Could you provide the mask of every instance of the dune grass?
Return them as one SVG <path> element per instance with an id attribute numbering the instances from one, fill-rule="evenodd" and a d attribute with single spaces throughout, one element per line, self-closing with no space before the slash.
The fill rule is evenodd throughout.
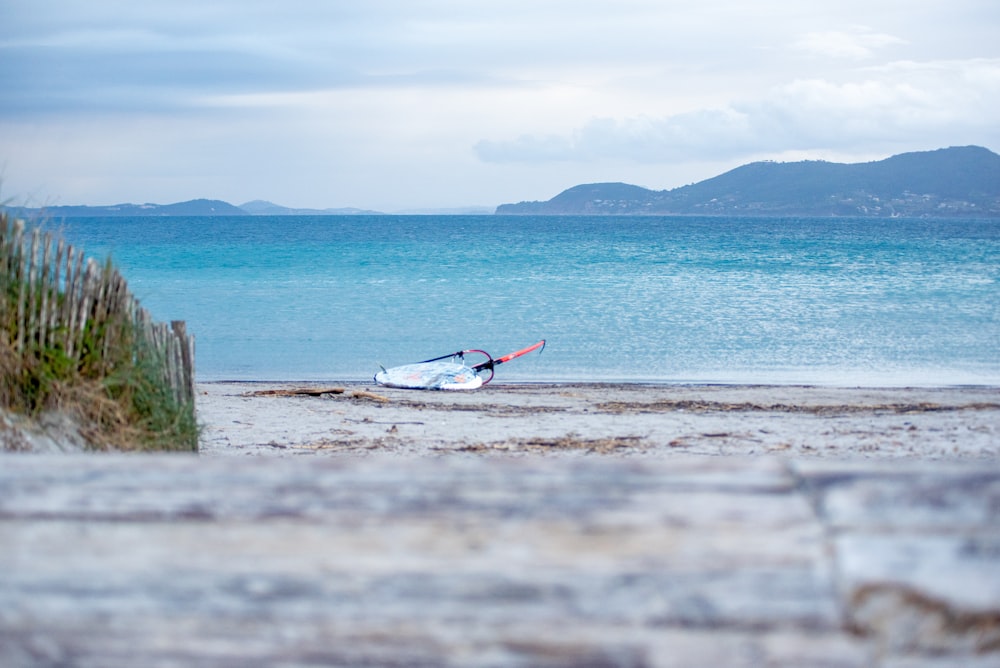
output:
<path id="1" fill-rule="evenodd" d="M 36 418 L 45 412 L 56 411 L 69 415 L 91 448 L 98 450 L 160 450 L 197 451 L 199 433 L 193 400 L 180 400 L 164 374 L 164 355 L 144 337 L 131 309 L 118 309 L 97 303 L 81 324 L 43 318 L 25 318 L 25 312 L 38 307 L 44 313 L 62 314 L 60 306 L 67 295 L 55 289 L 39 289 L 37 281 L 27 282 L 10 256 L 25 252 L 9 243 L 0 244 L 0 251 L 8 255 L 0 265 L 0 342 L 0 409 Z M 68 337 L 57 335 L 71 327 L 83 333 L 74 351 Z M 6 214 L 0 213 L 0 232 L 12 229 Z M 114 271 L 109 259 L 102 271 Z M 43 332 L 27 331 L 33 325 Z M 49 307 L 40 306 L 49 299 Z"/>

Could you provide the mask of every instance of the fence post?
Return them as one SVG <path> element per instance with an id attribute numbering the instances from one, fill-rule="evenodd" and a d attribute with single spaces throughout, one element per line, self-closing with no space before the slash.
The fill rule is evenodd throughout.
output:
<path id="1" fill-rule="evenodd" d="M 15 255 L 13 259 L 13 263 L 16 271 L 15 280 L 19 286 L 18 293 L 17 318 L 16 352 L 20 355 L 23 351 L 24 343 L 25 317 L 25 305 L 27 288 L 25 278 L 25 261 L 23 243 L 24 222 L 19 220 L 15 224 L 14 247 Z"/>
<path id="2" fill-rule="evenodd" d="M 189 337 L 186 331 L 186 321 L 175 320 L 171 322 L 171 327 L 177 340 L 181 365 L 178 391 L 182 391 L 182 402 L 194 401 L 195 392 L 194 387 L 194 352 L 193 337 Z"/>
<path id="3" fill-rule="evenodd" d="M 170 325 L 156 323 L 128 290 L 127 282 L 110 264 L 100 265 L 60 239 L 53 250 L 53 236 L 33 228 L 30 240 L 26 239 L 24 220 L 11 220 L 3 214 L 0 218 L 0 273 L 5 291 L 0 302 L 0 314 L 13 319 L 16 330 L 12 344 L 19 361 L 27 351 L 40 354 L 45 347 L 61 344 L 65 355 L 79 367 L 88 351 L 101 372 L 106 373 L 110 349 L 128 334 L 127 327 L 134 329 L 132 335 L 149 347 L 176 399 L 180 403 L 193 402 L 195 395 L 194 357 L 194 337 L 187 334 L 185 321 L 171 321 Z"/>

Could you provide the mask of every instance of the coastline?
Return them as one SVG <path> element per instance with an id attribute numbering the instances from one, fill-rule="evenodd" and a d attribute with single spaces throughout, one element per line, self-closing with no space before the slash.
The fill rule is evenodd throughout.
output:
<path id="1" fill-rule="evenodd" d="M 682 454 L 721 456 L 773 455 L 818 458 L 1000 459 L 1000 386 L 844 387 L 812 385 L 689 385 L 638 383 L 496 383 L 472 392 L 420 391 L 386 388 L 367 382 L 212 381 L 198 383 L 197 412 L 202 427 L 201 452 L 203 456 L 253 456 L 464 455 L 666 457 Z"/>

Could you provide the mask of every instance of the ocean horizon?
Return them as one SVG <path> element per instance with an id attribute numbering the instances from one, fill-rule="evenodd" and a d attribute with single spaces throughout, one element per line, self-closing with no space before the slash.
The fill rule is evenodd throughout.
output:
<path id="1" fill-rule="evenodd" d="M 408 364 L 470 347 L 499 356 L 546 338 L 546 349 L 498 367 L 495 382 L 590 382 L 803 384 L 854 386 L 1000 385 L 1000 223 L 987 220 L 828 218 L 745 218 L 650 216 L 358 216 L 279 216 L 72 218 L 47 224 L 93 258 L 112 258 L 141 302 L 157 320 L 184 320 L 196 338 L 197 380 L 369 381 L 380 366 Z"/>

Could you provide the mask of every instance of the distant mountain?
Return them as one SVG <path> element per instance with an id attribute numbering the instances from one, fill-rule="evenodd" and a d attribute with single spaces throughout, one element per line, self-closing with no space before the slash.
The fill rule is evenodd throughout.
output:
<path id="1" fill-rule="evenodd" d="M 981 217 L 1000 218 L 1000 157 L 984 147 L 970 146 L 901 154 L 880 161 L 852 164 L 811 161 L 784 163 L 768 161 L 747 164 L 710 179 L 671 190 L 658 191 L 623 183 L 598 183 L 573 186 L 549 200 L 499 205 L 494 213 L 514 215 L 622 215 L 649 214 L 759 216 Z M 197 199 L 173 204 L 119 204 L 108 206 L 54 206 L 41 208 L 3 207 L 15 216 L 52 218 L 278 215 L 377 215 L 381 212 L 355 208 L 304 209 L 286 207 L 258 199 L 237 207 L 221 200 Z M 467 207 L 459 209 L 442 209 L 399 212 L 437 214 L 489 214 L 489 208 Z"/>
<path id="2" fill-rule="evenodd" d="M 247 215 L 243 210 L 223 201 L 202 199 L 165 205 L 151 204 L 121 204 L 106 206 L 53 206 L 40 209 L 18 209 L 23 213 L 43 215 L 50 218 L 83 217 L 190 216 L 218 216 Z"/>
<path id="3" fill-rule="evenodd" d="M 604 215 L 639 214 L 722 215 L 766 216 L 803 215 L 817 216 L 1000 217 L 1000 156 L 982 147 L 969 146 L 902 154 L 877 162 L 850 164 L 810 161 L 788 163 L 758 162 L 745 165 L 713 178 L 671 190 L 657 191 L 621 183 L 604 183 L 575 186 L 547 201 L 500 205 L 496 214 L 549 215 L 594 214 Z"/>
<path id="4" fill-rule="evenodd" d="M 377 214 L 378 212 L 352 208 L 330 209 L 319 210 L 311 209 L 294 209 L 259 200 L 249 202 L 239 207 L 220 200 L 197 199 L 189 201 L 165 205 L 155 204 L 120 204 L 105 206 L 55 206 L 40 208 L 5 207 L 15 215 L 26 217 L 42 217 L 56 219 L 78 217 L 159 217 L 182 216 L 235 216 L 258 215 L 332 215 Z"/>
<path id="5" fill-rule="evenodd" d="M 496 207 L 471 205 L 463 207 L 429 208 L 405 209 L 392 212 L 396 215 L 464 215 L 468 216 L 473 215 L 492 215 Z"/>
<path id="6" fill-rule="evenodd" d="M 344 208 L 311 209 L 307 208 L 292 208 L 286 207 L 262 200 L 254 200 L 243 204 L 239 206 L 246 214 L 257 215 L 377 215 L 381 212 L 350 207 Z"/>
<path id="7" fill-rule="evenodd" d="M 156 217 L 179 216 L 323 216 L 385 215 L 379 211 L 349 207 L 320 209 L 287 207 L 263 200 L 249 201 L 237 207 L 224 201 L 199 199 L 167 205 L 153 204 L 120 204 L 105 206 L 53 206 L 41 208 L 11 207 L 0 204 L 0 210 L 6 210 L 19 217 L 39 217 L 55 219 L 77 217 Z M 395 215 L 493 215 L 493 207 L 470 207 L 409 210 L 394 212 Z"/>

